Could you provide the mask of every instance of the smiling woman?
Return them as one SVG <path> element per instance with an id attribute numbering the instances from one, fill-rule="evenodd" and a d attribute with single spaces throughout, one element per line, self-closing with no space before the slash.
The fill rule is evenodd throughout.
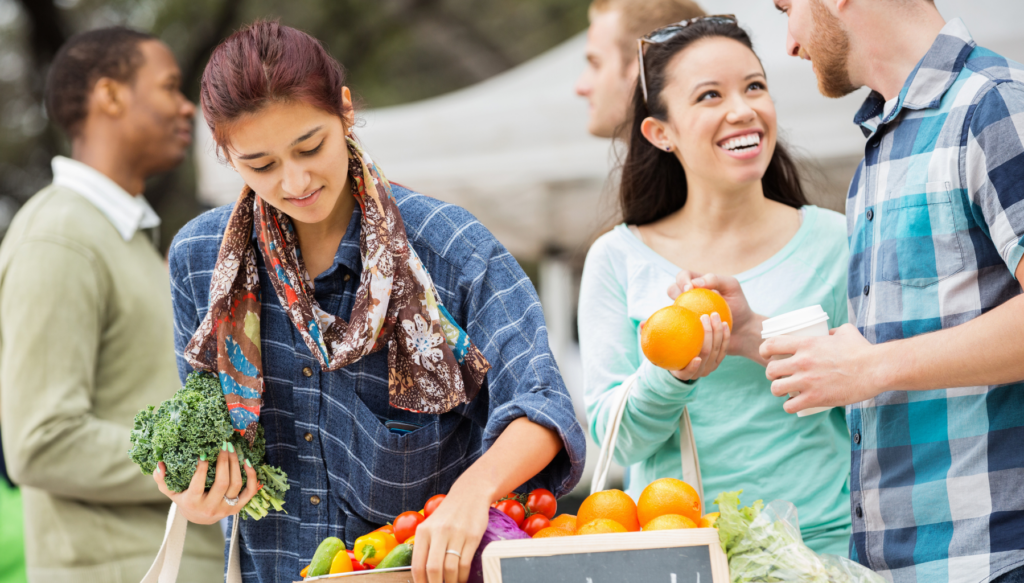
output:
<path id="1" fill-rule="evenodd" d="M 180 373 L 204 369 L 220 374 L 235 429 L 250 438 L 258 421 L 265 431 L 268 463 L 282 467 L 292 483 L 286 499 L 289 512 L 239 524 L 241 569 L 244 581 L 293 581 L 325 536 L 337 536 L 349 544 L 405 511 L 421 508 L 431 495 L 446 493 L 445 499 L 417 529 L 412 567 L 419 583 L 464 582 L 487 523 L 490 504 L 512 489 L 544 487 L 560 495 L 570 491 L 582 474 L 585 440 L 550 352 L 537 294 L 513 257 L 468 212 L 391 183 L 353 134 L 353 107 L 342 69 L 310 35 L 276 23 L 258 21 L 234 34 L 215 50 L 202 78 L 202 109 L 222 154 L 247 183 L 236 204 L 208 212 L 185 226 L 171 245 L 170 261 Z M 253 492 L 241 489 L 240 465 L 231 464 L 224 491 L 168 493 L 188 520 L 208 524 L 236 514 Z M 205 475 L 208 462 L 200 462 L 196 475 Z M 394 425 L 415 429 L 393 433 Z"/>
<path id="2" fill-rule="evenodd" d="M 759 314 L 773 315 L 819 303 L 829 314 L 832 327 L 846 323 L 846 231 L 843 216 L 807 205 L 795 166 L 779 142 L 776 114 L 766 75 L 748 37 L 731 16 L 695 18 L 651 33 L 640 42 L 643 72 L 633 97 L 633 121 L 619 196 L 625 223 L 600 238 L 587 254 L 580 294 L 580 340 L 585 376 L 585 398 L 593 436 L 601 444 L 624 379 L 639 375 L 623 414 L 615 452 L 619 463 L 629 466 L 629 491 L 636 497 L 651 481 L 667 477 L 682 478 L 678 419 L 688 410 L 699 457 L 706 506 L 721 492 L 742 489 L 753 498 L 788 500 L 798 505 L 804 539 L 816 551 L 846 554 L 850 534 L 847 427 L 842 412 L 799 418 L 786 414 L 780 401 L 772 396 L 759 353 L 760 325 L 746 305 L 734 305 L 729 289 L 722 292 L 732 311 L 733 330 L 716 314 L 702 317 L 705 341 L 700 354 L 680 370 L 659 369 L 638 350 L 639 325 L 686 288 L 711 286 L 723 275 L 733 276 Z"/>

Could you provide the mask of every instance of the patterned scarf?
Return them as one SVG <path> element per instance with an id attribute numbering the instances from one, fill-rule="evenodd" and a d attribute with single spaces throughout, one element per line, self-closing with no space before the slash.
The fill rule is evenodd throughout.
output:
<path id="1" fill-rule="evenodd" d="M 261 293 L 252 236 L 254 220 L 259 229 L 258 245 L 277 296 L 323 371 L 335 371 L 388 346 L 389 398 L 392 407 L 439 415 L 475 398 L 491 365 L 443 306 L 431 279 L 409 242 L 389 181 L 354 139 L 349 139 L 351 190 L 362 210 L 360 245 L 363 269 L 349 323 L 321 309 L 314 298 L 314 287 L 302 260 L 295 229 L 288 216 L 263 201 L 246 185 L 231 213 L 211 280 L 209 310 L 183 354 L 193 368 L 218 373 L 234 428 L 253 441 L 264 389 L 260 337 Z"/>

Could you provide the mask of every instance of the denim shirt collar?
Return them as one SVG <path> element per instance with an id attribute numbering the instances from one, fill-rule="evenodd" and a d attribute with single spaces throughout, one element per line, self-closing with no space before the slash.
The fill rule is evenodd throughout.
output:
<path id="1" fill-rule="evenodd" d="M 894 120 L 904 108 L 918 110 L 939 107 L 943 98 L 960 74 L 970 53 L 974 50 L 976 44 L 964 23 L 959 17 L 948 22 L 943 28 L 929 50 L 915 67 L 902 88 L 896 105 L 889 114 L 883 118 L 885 99 L 879 92 L 872 91 L 855 116 L 854 123 L 861 126 L 866 136 L 870 136 L 881 126 Z"/>

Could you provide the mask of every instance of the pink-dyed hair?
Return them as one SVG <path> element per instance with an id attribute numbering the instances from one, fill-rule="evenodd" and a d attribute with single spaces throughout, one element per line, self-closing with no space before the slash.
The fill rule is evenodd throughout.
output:
<path id="1" fill-rule="evenodd" d="M 319 41 L 306 33 L 274 21 L 258 20 L 237 31 L 215 48 L 202 75 L 200 97 L 203 114 L 217 144 L 223 151 L 231 124 L 243 115 L 254 113 L 271 103 L 293 101 L 303 102 L 327 112 L 344 117 L 350 114 L 351 107 L 346 108 L 341 96 L 345 75 L 342 65 L 329 54 Z"/>

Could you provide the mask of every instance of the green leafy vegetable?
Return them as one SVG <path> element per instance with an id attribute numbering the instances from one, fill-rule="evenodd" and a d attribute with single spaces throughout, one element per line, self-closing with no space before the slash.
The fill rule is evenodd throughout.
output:
<path id="1" fill-rule="evenodd" d="M 846 559 L 829 555 L 818 555 L 803 543 L 796 520 L 796 509 L 791 503 L 775 501 L 766 508 L 760 499 L 750 507 L 740 507 L 740 495 L 742 491 L 721 493 L 715 500 L 721 514 L 715 526 L 719 531 L 720 540 L 728 558 L 732 583 L 770 583 L 781 582 L 804 583 L 866 583 L 885 582 L 882 578 L 869 570 Z"/>
<path id="2" fill-rule="evenodd" d="M 128 453 L 144 474 L 151 475 L 161 461 L 165 463 L 166 469 L 165 483 L 170 491 L 181 492 L 188 488 L 202 455 L 212 462 L 220 452 L 223 442 L 230 442 L 241 458 L 248 460 L 256 470 L 261 489 L 243 509 L 242 518 L 248 516 L 258 520 L 269 513 L 270 509 L 283 511 L 284 494 L 289 488 L 286 474 L 279 468 L 265 465 L 265 439 L 262 426 L 258 424 L 253 446 L 232 428 L 230 417 L 218 378 L 214 374 L 196 371 L 188 376 L 184 387 L 171 398 L 157 407 L 151 406 L 136 415 L 131 436 L 132 449 Z M 205 483 L 207 490 L 212 486 L 216 473 L 215 463 L 210 462 Z M 247 478 L 244 468 L 241 475 L 244 488 Z"/>

